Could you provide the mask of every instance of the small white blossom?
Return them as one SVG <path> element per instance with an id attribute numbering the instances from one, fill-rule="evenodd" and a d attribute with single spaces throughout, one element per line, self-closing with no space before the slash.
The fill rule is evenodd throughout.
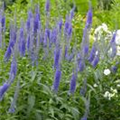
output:
<path id="1" fill-rule="evenodd" d="M 117 87 L 120 87 L 120 84 L 117 84 Z"/>
<path id="2" fill-rule="evenodd" d="M 104 97 L 109 99 L 110 101 L 111 99 L 111 95 L 109 91 L 106 91 L 104 95 L 103 94 Z"/>
<path id="3" fill-rule="evenodd" d="M 95 30 L 95 32 L 93 33 L 98 34 L 96 33 L 101 32 L 102 26 L 98 26 Z"/>
<path id="4" fill-rule="evenodd" d="M 94 32 L 95 38 L 94 36 L 94 41 L 99 40 L 101 40 L 101 37 L 104 36 L 104 40 L 109 40 L 110 39 L 112 34 L 108 29 L 107 25 L 104 23 L 103 24 L 97 27 Z"/>
<path id="5" fill-rule="evenodd" d="M 118 93 L 117 89 L 114 89 L 113 91 L 114 93 Z"/>
<path id="6" fill-rule="evenodd" d="M 108 51 L 108 54 L 111 55 L 112 53 L 112 49 L 111 47 Z"/>
<path id="7" fill-rule="evenodd" d="M 102 27 L 103 31 L 108 32 L 108 28 L 106 24 L 104 23 L 103 22 Z"/>
<path id="8" fill-rule="evenodd" d="M 117 51 L 116 55 L 119 56 L 120 56 L 120 46 L 117 46 Z"/>
<path id="9" fill-rule="evenodd" d="M 98 51 L 96 51 L 95 54 L 98 55 Z"/>
<path id="10" fill-rule="evenodd" d="M 111 94 L 109 91 L 106 91 L 104 95 L 103 96 L 109 100 L 111 100 L 112 97 L 116 96 L 117 90 L 115 89 L 114 88 Z"/>
<path id="11" fill-rule="evenodd" d="M 105 69 L 104 72 L 105 75 L 109 75 L 111 72 L 109 69 Z"/>
<path id="12" fill-rule="evenodd" d="M 104 95 L 105 98 L 109 96 L 109 94 L 110 94 L 107 90 Z"/>
<path id="13" fill-rule="evenodd" d="M 116 38 L 115 41 L 117 45 L 120 45 L 120 30 L 117 30 Z"/>
<path id="14" fill-rule="evenodd" d="M 98 87 L 98 85 L 96 84 L 92 85 L 95 87 Z"/>
<path id="15" fill-rule="evenodd" d="M 117 92 L 118 94 L 117 89 L 113 89 L 111 86 L 111 89 L 112 93 L 116 94 Z"/>
<path id="16" fill-rule="evenodd" d="M 110 96 L 111 98 L 115 96 L 115 93 L 111 93 Z"/>
<path id="17" fill-rule="evenodd" d="M 115 40 L 116 44 L 119 45 L 120 45 L 120 36 L 117 36 Z"/>

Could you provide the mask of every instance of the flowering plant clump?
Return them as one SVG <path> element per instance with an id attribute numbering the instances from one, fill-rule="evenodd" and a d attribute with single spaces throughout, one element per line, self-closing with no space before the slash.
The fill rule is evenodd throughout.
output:
<path id="1" fill-rule="evenodd" d="M 74 38 L 75 34 L 73 21 L 75 14 L 75 6 L 67 13 L 65 18 L 60 16 L 57 17 L 53 26 L 50 21 L 50 13 L 51 7 L 50 0 L 46 0 L 45 7 L 45 20 L 43 25 L 42 20 L 42 15 L 40 11 L 40 6 L 36 4 L 35 10 L 29 9 L 26 20 L 21 20 L 19 28 L 17 25 L 16 19 L 14 19 L 14 24 L 11 20 L 10 25 L 9 41 L 6 41 L 6 18 L 2 8 L 1 7 L 0 14 L 0 39 L 1 53 L 3 54 L 1 58 L 1 72 L 5 71 L 3 75 L 1 73 L 0 75 L 3 76 L 0 83 L 0 99 L 1 103 L 5 101 L 11 101 L 7 104 L 1 104 L 1 106 L 6 106 L 1 108 L 0 109 L 2 111 L 1 116 L 5 111 L 8 116 L 3 116 L 3 119 L 8 119 L 7 117 L 11 116 L 15 114 L 16 119 L 28 119 L 51 120 L 78 120 L 97 119 L 97 115 L 93 117 L 92 112 L 103 102 L 108 99 L 106 103 L 115 98 L 120 97 L 118 94 L 118 88 L 114 88 L 111 83 L 114 82 L 119 87 L 118 77 L 120 77 L 118 73 L 120 70 L 119 68 L 120 64 L 120 39 L 119 30 L 115 30 L 114 32 L 109 32 L 107 25 L 103 23 L 102 25 L 95 29 L 94 34 L 94 39 L 92 42 L 90 39 L 92 24 L 93 12 L 91 4 L 87 13 L 87 17 L 83 34 L 82 40 L 78 47 L 76 47 L 76 39 Z M 98 112 L 101 118 L 101 113 L 103 114 L 104 119 L 110 119 L 106 114 Z M 15 90 L 14 97 L 11 96 L 14 87 L 17 82 Z M 97 100 L 99 102 L 94 105 Z M 100 94 L 101 100 L 99 97 Z"/>

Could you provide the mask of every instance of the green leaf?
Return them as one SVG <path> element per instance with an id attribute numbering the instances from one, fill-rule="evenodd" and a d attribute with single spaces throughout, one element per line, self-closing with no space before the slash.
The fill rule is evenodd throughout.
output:
<path id="1" fill-rule="evenodd" d="M 50 113 L 49 111 L 49 114 L 52 116 L 50 117 L 54 117 L 54 110 L 52 106 L 49 108 Z"/>
<path id="2" fill-rule="evenodd" d="M 29 95 L 28 97 L 28 101 L 29 109 L 32 110 L 34 106 L 35 102 L 35 96 L 33 95 Z"/>
<path id="3" fill-rule="evenodd" d="M 36 113 L 35 116 L 36 116 L 36 120 L 42 120 L 42 116 L 38 113 Z"/>
<path id="4" fill-rule="evenodd" d="M 71 107 L 71 111 L 75 120 L 78 120 L 79 118 L 79 112 L 77 108 Z"/>

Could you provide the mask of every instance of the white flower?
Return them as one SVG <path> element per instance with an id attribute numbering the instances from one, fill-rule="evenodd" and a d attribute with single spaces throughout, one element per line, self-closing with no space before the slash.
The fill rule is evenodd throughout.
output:
<path id="1" fill-rule="evenodd" d="M 104 23 L 103 22 L 102 27 L 103 31 L 108 32 L 108 28 L 106 24 Z"/>
<path id="2" fill-rule="evenodd" d="M 120 36 L 116 36 L 115 43 L 118 45 L 120 45 Z"/>
<path id="3" fill-rule="evenodd" d="M 111 86 L 110 91 L 112 92 L 106 91 L 105 94 L 103 96 L 109 100 L 111 100 L 111 98 L 115 96 L 116 97 L 117 97 L 117 93 L 118 93 L 117 89 L 113 89 Z"/>
<path id="4" fill-rule="evenodd" d="M 120 45 L 120 30 L 117 30 L 116 37 L 115 41 L 117 45 Z"/>
<path id="5" fill-rule="evenodd" d="M 95 32 L 93 33 L 98 34 L 96 33 L 101 32 L 102 26 L 98 26 L 95 30 Z"/>
<path id="6" fill-rule="evenodd" d="M 111 72 L 109 69 L 105 69 L 104 72 L 105 75 L 109 75 Z"/>
<path id="7" fill-rule="evenodd" d="M 98 51 L 97 52 L 96 50 L 95 55 L 98 55 Z"/>
<path id="8" fill-rule="evenodd" d="M 107 90 L 103 96 L 105 97 L 105 98 L 109 96 L 109 94 L 110 94 Z"/>
<path id="9" fill-rule="evenodd" d="M 115 89 L 114 88 L 113 93 L 116 93 L 114 94 L 118 93 L 117 89 Z"/>
<path id="10" fill-rule="evenodd" d="M 111 86 L 111 90 L 113 93 L 114 94 L 118 93 L 117 89 L 113 89 Z"/>
<path id="11" fill-rule="evenodd" d="M 113 93 L 111 94 L 110 95 L 111 98 L 115 96 L 115 93 Z"/>
<path id="12" fill-rule="evenodd" d="M 117 87 L 120 87 L 120 84 L 117 84 Z"/>
<path id="13" fill-rule="evenodd" d="M 98 87 L 98 85 L 96 84 L 92 85 L 95 87 Z"/>
<path id="14" fill-rule="evenodd" d="M 111 33 L 108 29 L 107 25 L 104 23 L 103 24 L 97 27 L 94 32 L 95 38 L 94 36 L 94 41 L 99 40 L 101 40 L 101 37 L 104 36 L 104 40 L 109 40 L 107 39 L 111 38 Z"/>
<path id="15" fill-rule="evenodd" d="M 119 35 L 120 37 L 120 29 L 118 30 L 117 31 L 117 35 Z"/>
<path id="16" fill-rule="evenodd" d="M 109 99 L 110 101 L 111 97 L 111 93 L 108 91 L 107 90 L 103 96 L 104 96 L 104 97 Z"/>
<path id="17" fill-rule="evenodd" d="M 119 56 L 120 56 L 120 46 L 117 46 L 117 51 L 116 55 Z"/>
<path id="18" fill-rule="evenodd" d="M 111 55 L 112 53 L 112 49 L 111 47 L 108 51 L 108 54 Z"/>

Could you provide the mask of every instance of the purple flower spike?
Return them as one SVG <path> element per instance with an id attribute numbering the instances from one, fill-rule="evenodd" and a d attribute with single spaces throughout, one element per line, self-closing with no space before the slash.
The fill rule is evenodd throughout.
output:
<path id="1" fill-rule="evenodd" d="M 58 23 L 59 32 L 60 31 L 61 31 L 63 23 L 62 19 L 60 19 Z"/>
<path id="2" fill-rule="evenodd" d="M 40 21 L 40 12 L 39 5 L 37 5 L 35 11 Z"/>
<path id="3" fill-rule="evenodd" d="M 65 51 L 64 56 L 66 60 L 68 56 L 68 46 L 66 44 L 65 49 Z"/>
<path id="4" fill-rule="evenodd" d="M 29 10 L 28 13 L 28 18 L 32 18 L 33 16 L 33 14 L 31 10 Z"/>
<path id="5" fill-rule="evenodd" d="M 47 33 L 46 33 L 49 40 L 50 40 L 50 29 L 48 27 L 46 30 Z"/>
<path id="6" fill-rule="evenodd" d="M 8 83 L 4 83 L 3 86 L 0 87 L 0 102 L 2 100 L 5 93 L 9 87 L 9 84 Z"/>
<path id="7" fill-rule="evenodd" d="M 26 40 L 22 39 L 20 45 L 20 54 L 21 56 L 25 56 L 25 41 Z"/>
<path id="8" fill-rule="evenodd" d="M 95 57 L 96 49 L 95 45 L 93 45 L 88 59 L 90 63 L 93 61 L 94 57 Z"/>
<path id="9" fill-rule="evenodd" d="M 34 20 L 34 33 L 37 33 L 37 31 L 39 28 L 39 23 L 40 17 L 39 19 L 39 14 L 36 13 Z"/>
<path id="10" fill-rule="evenodd" d="M 69 28 L 70 22 L 69 17 L 70 16 L 66 15 L 66 19 L 64 27 L 64 31 L 66 35 L 67 33 Z"/>
<path id="11" fill-rule="evenodd" d="M 97 65 L 99 61 L 99 56 L 97 54 L 92 62 L 92 66 L 95 68 Z"/>
<path id="12" fill-rule="evenodd" d="M 20 28 L 20 33 L 19 46 L 20 55 L 23 56 L 25 56 L 25 44 L 24 33 L 24 29 L 22 28 Z"/>
<path id="13" fill-rule="evenodd" d="M 28 18 L 26 22 L 26 27 L 29 32 L 30 29 L 30 19 Z"/>
<path id="14" fill-rule="evenodd" d="M 48 28 L 45 29 L 44 38 L 44 42 L 43 40 L 44 47 L 47 47 L 48 40 L 46 39 L 48 39 L 48 35 L 50 35 L 49 30 L 48 32 Z"/>
<path id="15" fill-rule="evenodd" d="M 85 44 L 83 48 L 83 51 L 84 55 L 87 55 L 89 51 L 89 45 L 87 44 Z"/>
<path id="16" fill-rule="evenodd" d="M 8 61 L 11 56 L 12 52 L 12 51 L 14 48 L 14 46 L 16 42 L 16 32 L 11 30 L 10 33 L 11 31 L 10 36 L 10 40 L 9 45 L 6 52 L 5 51 L 4 61 Z"/>
<path id="17" fill-rule="evenodd" d="M 85 90 L 83 87 L 80 89 L 80 94 L 81 96 L 85 96 L 86 91 Z"/>
<path id="18" fill-rule="evenodd" d="M 85 27 L 83 32 L 83 36 L 81 45 L 81 49 L 82 53 L 84 56 L 83 57 L 88 54 L 89 50 L 89 33 L 87 27 Z"/>
<path id="19" fill-rule="evenodd" d="M 50 10 L 50 0 L 46 0 L 45 11 L 48 13 Z"/>
<path id="20" fill-rule="evenodd" d="M 71 36 L 72 34 L 72 24 L 70 24 L 67 32 L 68 32 L 68 36 Z"/>
<path id="21" fill-rule="evenodd" d="M 61 76 L 61 71 L 58 69 L 57 69 L 55 74 L 53 86 L 53 90 L 56 92 L 57 92 L 59 87 Z"/>
<path id="22" fill-rule="evenodd" d="M 82 120 L 87 120 L 87 117 L 85 116 L 80 119 Z"/>
<path id="23" fill-rule="evenodd" d="M 31 25 L 30 21 L 31 23 L 31 19 L 33 16 L 31 11 L 28 11 L 28 17 L 26 23 L 26 27 L 29 32 Z"/>
<path id="24" fill-rule="evenodd" d="M 22 28 L 20 28 L 20 38 L 23 38 L 24 34 L 24 29 Z"/>
<path id="25" fill-rule="evenodd" d="M 115 42 L 117 31 L 114 32 L 116 33 L 114 33 L 112 38 L 110 42 L 111 46 L 114 42 L 115 44 Z"/>
<path id="26" fill-rule="evenodd" d="M 111 57 L 114 58 L 116 56 L 117 50 L 116 43 L 115 42 L 117 30 L 113 35 L 113 36 L 110 42 L 110 45 L 112 49 Z"/>
<path id="27" fill-rule="evenodd" d="M 70 16 L 71 20 L 72 20 L 74 16 L 75 6 L 74 6 L 70 12 Z"/>
<path id="28" fill-rule="evenodd" d="M 67 55 L 67 59 L 69 62 L 72 61 L 73 57 L 74 58 L 74 52 L 72 53 L 68 56 Z"/>
<path id="29" fill-rule="evenodd" d="M 14 56 L 11 64 L 10 74 L 9 79 L 11 84 L 13 82 L 17 73 L 17 63 L 15 58 Z"/>
<path id="30" fill-rule="evenodd" d="M 90 8 L 87 14 L 87 16 L 86 27 L 89 28 L 91 26 L 92 22 L 92 15 L 93 17 L 92 12 L 92 8 Z"/>
<path id="31" fill-rule="evenodd" d="M 87 79 L 84 79 L 84 82 L 82 88 L 80 90 L 80 94 L 81 96 L 85 96 L 87 88 Z"/>
<path id="32" fill-rule="evenodd" d="M 15 113 L 16 104 L 19 92 L 20 87 L 20 83 L 18 79 L 17 85 L 15 91 L 14 97 L 12 103 L 11 101 L 11 105 L 9 109 L 9 113 Z"/>
<path id="33" fill-rule="evenodd" d="M 4 15 L 1 19 L 1 24 L 4 31 L 5 29 L 5 17 Z"/>
<path id="34" fill-rule="evenodd" d="M 27 35 L 27 44 L 26 42 L 27 51 L 29 51 L 30 47 L 30 35 Z"/>
<path id="35" fill-rule="evenodd" d="M 4 61 L 8 61 L 11 56 L 12 51 L 10 46 L 8 46 L 6 53 L 5 51 Z"/>
<path id="36" fill-rule="evenodd" d="M 116 66 L 112 66 L 111 69 L 112 72 L 115 73 L 117 72 L 118 67 Z"/>
<path id="37" fill-rule="evenodd" d="M 54 28 L 51 33 L 51 38 L 50 39 L 52 43 L 56 44 L 58 31 L 57 32 L 57 28 Z"/>
<path id="38" fill-rule="evenodd" d="M 54 66 L 55 68 L 59 68 L 60 60 L 61 53 L 61 49 L 56 47 L 54 55 Z"/>
<path id="39" fill-rule="evenodd" d="M 85 69 L 85 64 L 84 60 L 80 59 L 78 65 L 80 73 L 81 72 Z"/>
<path id="40" fill-rule="evenodd" d="M 112 50 L 111 57 L 114 58 L 115 57 L 117 52 L 117 48 L 115 43 L 114 42 L 111 46 Z"/>
<path id="41" fill-rule="evenodd" d="M 76 86 L 76 82 L 77 76 L 73 73 L 70 83 L 70 91 L 69 89 L 70 93 L 74 94 L 73 93 L 75 92 Z"/>
<path id="42" fill-rule="evenodd" d="M 87 19 L 85 27 L 83 33 L 82 44 L 81 45 L 82 51 L 84 55 L 84 56 L 88 54 L 89 50 L 89 32 L 91 27 L 92 21 L 92 9 L 90 8 L 87 14 Z"/>
<path id="43" fill-rule="evenodd" d="M 9 113 L 15 113 L 15 107 L 13 107 L 9 109 Z"/>

